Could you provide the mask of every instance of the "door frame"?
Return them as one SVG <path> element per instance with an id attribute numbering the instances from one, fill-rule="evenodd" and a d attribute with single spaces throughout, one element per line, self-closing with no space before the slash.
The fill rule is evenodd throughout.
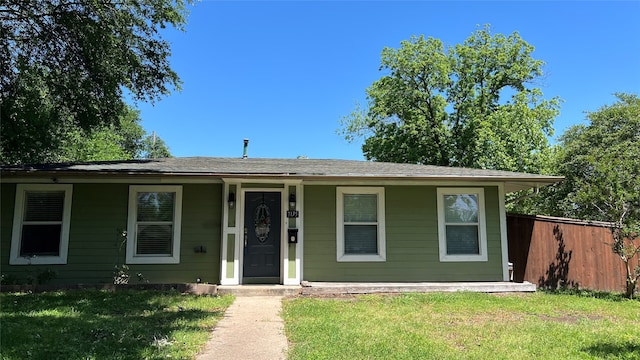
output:
<path id="1" fill-rule="evenodd" d="M 239 267 L 238 271 L 239 277 L 239 283 L 243 285 L 244 273 L 244 233 L 243 233 L 245 225 L 245 201 L 247 192 L 264 192 L 279 193 L 281 198 L 280 207 L 280 242 L 279 265 L 279 284 L 283 284 L 284 262 L 284 249 L 287 247 L 285 242 L 286 238 L 285 234 L 286 230 L 285 225 L 285 218 L 283 210 L 285 205 L 285 188 L 240 188 L 240 203 L 238 204 L 240 216 L 238 221 L 240 236 L 237 238 L 241 249 L 238 253 L 239 261 Z"/>
<path id="2" fill-rule="evenodd" d="M 220 269 L 219 284 L 232 286 L 242 285 L 244 246 L 242 230 L 244 225 L 243 215 L 245 198 L 244 191 L 254 191 L 281 192 L 282 199 L 281 204 L 283 214 L 280 220 L 285 224 L 282 228 L 280 269 L 281 285 L 300 285 L 303 278 L 304 232 L 304 188 L 302 179 L 281 179 L 232 177 L 222 179 L 223 184 L 221 194 L 221 230 L 219 263 Z M 289 195 L 292 191 L 297 197 L 295 209 L 299 212 L 299 217 L 291 220 L 285 216 L 285 210 L 289 209 L 288 204 Z M 292 245 L 287 242 L 287 230 L 291 226 L 299 229 L 297 244 Z M 235 200 L 233 207 L 229 202 L 231 194 Z"/>

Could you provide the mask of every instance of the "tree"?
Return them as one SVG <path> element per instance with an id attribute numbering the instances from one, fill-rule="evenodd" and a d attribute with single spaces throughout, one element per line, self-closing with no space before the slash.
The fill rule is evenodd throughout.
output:
<path id="1" fill-rule="evenodd" d="M 368 106 L 364 110 L 357 106 L 352 114 L 343 118 L 341 132 L 349 142 L 360 136 L 365 137 L 363 148 L 364 155 L 368 160 L 508 170 L 538 173 L 548 154 L 548 138 L 553 132 L 552 123 L 559 110 L 559 99 L 543 100 L 541 90 L 527 85 L 542 75 L 543 62 L 532 57 L 533 48 L 516 33 L 506 36 L 500 34 L 492 35 L 489 26 L 476 31 L 463 43 L 446 49 L 440 40 L 421 36 L 402 41 L 399 49 L 383 48 L 380 68 L 389 72 L 367 89 Z"/>
<path id="2" fill-rule="evenodd" d="M 613 251 L 625 262 L 626 272 L 626 297 L 632 297 L 640 277 L 640 266 L 635 269 L 631 267 L 631 260 L 640 253 L 640 244 L 634 241 L 640 234 L 640 98 L 636 95 L 618 93 L 616 103 L 587 114 L 588 124 L 572 126 L 561 137 L 554 165 L 559 175 L 566 176 L 564 181 L 545 190 L 536 198 L 537 212 L 552 215 L 610 222 L 614 224 L 612 229 L 614 238 Z"/>
<path id="3" fill-rule="evenodd" d="M 42 134 L 38 131 L 32 131 L 26 136 L 13 138 L 13 147 L 2 153 L 2 159 L 4 163 L 21 163 L 70 162 L 137 159 L 142 158 L 148 158 L 152 135 L 148 135 L 139 123 L 141 119 L 139 111 L 127 105 L 118 117 L 118 124 L 97 125 L 88 130 L 83 129 L 70 123 L 65 124 L 63 128 L 46 121 L 26 123 L 37 130 L 39 125 L 50 129 L 51 134 Z M 172 156 L 163 140 L 154 134 L 157 143 L 156 158 Z M 39 113 L 36 109 L 31 112 L 44 116 L 46 110 Z"/>
<path id="4" fill-rule="evenodd" d="M 139 111 L 127 106 L 120 116 L 118 125 L 105 125 L 88 131 L 78 128 L 68 132 L 64 138 L 63 145 L 57 153 L 57 161 L 69 162 L 74 161 L 89 161 L 122 160 L 150 158 L 159 158 L 172 157 L 165 143 L 155 132 L 151 135 L 147 134 L 140 124 Z M 155 138 L 155 145 L 153 145 L 151 138 Z M 153 157 L 148 155 L 153 153 Z"/>
<path id="5" fill-rule="evenodd" d="M 139 158 L 152 159 L 172 157 L 165 142 L 158 136 L 154 131 L 152 135 L 148 135 L 141 141 L 140 146 Z"/>
<path id="6" fill-rule="evenodd" d="M 0 146 L 2 161 L 6 163 L 30 162 L 50 158 L 48 151 L 59 148 L 65 133 L 76 128 L 88 131 L 95 127 L 117 125 L 126 105 L 123 100 L 124 90 L 136 101 L 154 101 L 180 87 L 179 78 L 169 65 L 170 46 L 160 35 L 159 30 L 169 25 L 182 30 L 186 21 L 186 5 L 192 0 L 126 0 L 118 1 L 62 0 L 40 1 L 9 0 L 0 5 Z"/>

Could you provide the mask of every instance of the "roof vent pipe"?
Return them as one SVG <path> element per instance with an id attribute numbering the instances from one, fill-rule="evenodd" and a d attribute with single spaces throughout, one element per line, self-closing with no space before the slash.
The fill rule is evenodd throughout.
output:
<path id="1" fill-rule="evenodd" d="M 245 159 L 248 157 L 248 147 L 249 139 L 244 138 L 246 139 L 242 140 L 244 141 L 244 145 L 243 154 L 242 158 Z"/>

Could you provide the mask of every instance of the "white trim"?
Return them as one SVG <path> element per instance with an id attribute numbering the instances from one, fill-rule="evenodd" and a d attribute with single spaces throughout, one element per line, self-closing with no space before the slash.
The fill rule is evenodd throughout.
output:
<path id="1" fill-rule="evenodd" d="M 71 214 L 73 185 L 69 184 L 17 184 L 14 208 L 14 214 L 9 262 L 10 265 L 40 265 L 67 264 Z M 45 256 L 21 257 L 19 252 L 22 235 L 25 195 L 29 191 L 64 191 L 63 214 L 59 250 L 59 256 Z"/>
<path id="2" fill-rule="evenodd" d="M 302 189 L 302 184 L 298 183 L 296 184 L 285 184 L 285 195 L 283 199 L 285 205 L 283 205 L 283 213 L 286 213 L 285 209 L 289 209 L 287 196 L 288 196 L 291 186 L 295 186 L 296 202 L 295 211 L 297 209 L 299 216 L 296 220 L 296 227 L 298 230 L 298 239 L 295 245 L 295 276 L 292 278 L 289 277 L 289 255 L 288 246 L 289 248 L 288 238 L 284 243 L 286 247 L 284 262 L 283 281 L 283 285 L 299 285 L 301 281 L 301 262 L 303 243 L 303 228 L 302 224 L 303 214 L 302 207 L 303 209 L 304 199 Z M 289 223 L 290 219 L 286 218 L 286 232 L 290 227 Z M 287 233 L 284 237 L 288 237 Z"/>
<path id="3" fill-rule="evenodd" d="M 288 273 L 289 248 L 288 237 L 289 220 L 286 216 L 286 210 L 289 210 L 288 201 L 289 188 L 286 184 L 283 186 L 283 190 L 280 195 L 281 201 L 280 207 L 281 225 L 281 234 L 280 257 L 280 284 L 283 284 L 287 281 Z"/>
<path id="4" fill-rule="evenodd" d="M 432 186 L 496 186 L 502 183 L 507 193 L 532 188 L 546 186 L 561 180 L 561 176 L 550 179 L 523 178 L 469 177 L 452 176 L 439 178 L 435 176 L 426 178 L 401 177 L 395 178 L 368 176 L 357 177 L 341 176 L 303 176 L 292 178 L 288 175 L 267 175 L 251 177 L 229 177 L 226 173 L 222 178 L 220 174 L 179 175 L 171 174 L 160 177 L 156 175 L 142 174 L 136 174 L 135 177 L 124 175 L 116 175 L 96 173 L 94 176 L 81 175 L 77 176 L 71 176 L 62 173 L 60 178 L 54 174 L 49 174 L 45 176 L 5 176 L 0 179 L 0 183 L 41 183 L 45 182 L 58 183 L 115 183 L 138 184 L 218 184 L 222 182 L 290 184 L 302 183 L 312 185 L 319 185 L 372 186 L 402 185 L 411 186 L 419 185 Z"/>
<path id="5" fill-rule="evenodd" d="M 67 184 L 109 184 L 113 183 L 122 184 L 159 185 L 184 184 L 219 184 L 223 181 L 217 176 L 208 176 L 204 175 L 196 176 L 180 176 L 170 175 L 159 177 L 157 175 L 149 176 L 142 174 L 131 176 L 110 176 L 106 174 L 97 173 L 92 176 L 59 176 L 53 175 L 37 177 L 22 176 L 18 177 L 4 177 L 0 183 L 37 183 L 41 184 L 45 182 L 52 184 L 62 183 Z"/>
<path id="6" fill-rule="evenodd" d="M 222 236 L 221 243 L 221 261 L 220 284 L 223 285 L 239 285 L 239 255 L 238 257 L 240 237 L 238 224 L 239 220 L 239 197 L 240 182 L 226 181 L 225 180 L 223 188 L 223 197 L 222 202 L 223 212 Z M 228 202 L 228 197 L 230 192 L 230 188 L 232 185 L 236 187 L 235 190 L 236 202 L 233 209 L 229 209 Z M 234 235 L 234 250 L 233 248 L 234 259 L 227 259 L 228 249 L 228 235 Z M 235 226 L 229 226 L 229 216 L 231 211 L 235 212 Z M 233 264 L 233 276 L 229 277 L 227 270 L 227 265 L 230 260 Z"/>
<path id="7" fill-rule="evenodd" d="M 504 185 L 498 186 L 499 214 L 500 227 L 501 241 L 501 250 L 502 256 L 501 256 L 503 271 L 503 281 L 510 281 L 512 280 L 509 273 L 508 246 L 507 226 L 506 213 L 505 196 Z"/>
<path id="8" fill-rule="evenodd" d="M 437 188 L 438 231 L 439 245 L 439 257 L 441 262 L 479 262 L 488 260 L 487 251 L 486 220 L 485 211 L 484 188 L 475 188 Z M 479 254 L 475 255 L 451 255 L 447 254 L 446 231 L 444 200 L 444 195 L 456 195 L 458 194 L 473 194 L 478 196 L 478 228 Z"/>
<path id="9" fill-rule="evenodd" d="M 224 177 L 220 180 L 225 183 L 236 184 L 243 184 L 241 183 L 250 184 L 277 184 L 285 186 L 288 185 L 296 185 L 302 183 L 303 179 L 294 179 L 272 178 L 266 178 L 262 177 L 258 178 L 232 178 Z"/>
<path id="10" fill-rule="evenodd" d="M 126 258 L 126 264 L 180 264 L 181 223 L 182 209 L 182 185 L 130 185 L 129 190 L 128 215 L 127 237 Z M 173 232 L 173 242 L 172 252 L 171 256 L 153 255 L 137 256 L 135 252 L 136 233 L 137 195 L 140 192 L 175 192 L 174 205 Z"/>
<path id="11" fill-rule="evenodd" d="M 345 187 L 337 186 L 336 191 L 336 258 L 338 262 L 382 262 L 386 261 L 385 218 L 385 191 L 384 187 Z M 373 194 L 377 195 L 377 240 L 378 254 L 369 254 L 363 255 L 349 254 L 345 254 L 344 233 L 344 203 L 343 199 L 345 194 Z"/>
<path id="12" fill-rule="evenodd" d="M 303 274 L 304 240 L 304 199 L 305 201 L 304 192 L 304 186 L 301 184 L 297 184 L 296 186 L 297 208 L 300 214 L 297 220 L 298 234 L 298 242 L 296 245 L 296 275 L 295 282 L 291 285 L 299 285 L 302 281 L 304 279 Z"/>
<path id="13" fill-rule="evenodd" d="M 468 186 L 480 186 L 484 187 L 493 186 L 497 186 L 504 183 L 503 181 L 491 180 L 479 180 L 477 181 L 461 179 L 452 180 L 442 179 L 413 179 L 409 178 L 395 179 L 379 179 L 373 178 L 369 179 L 357 178 L 359 179 L 339 178 L 332 178 L 330 179 L 304 179 L 304 185 L 318 185 L 341 186 L 432 186 L 436 187 L 440 186 L 445 187 Z"/>

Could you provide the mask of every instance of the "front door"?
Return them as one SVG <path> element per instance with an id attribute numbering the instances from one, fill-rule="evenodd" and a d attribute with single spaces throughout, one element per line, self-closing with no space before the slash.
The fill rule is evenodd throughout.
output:
<path id="1" fill-rule="evenodd" d="M 280 279 L 280 266 L 281 230 L 281 194 L 277 192 L 245 192 L 244 226 L 243 283 L 278 283 Z"/>

